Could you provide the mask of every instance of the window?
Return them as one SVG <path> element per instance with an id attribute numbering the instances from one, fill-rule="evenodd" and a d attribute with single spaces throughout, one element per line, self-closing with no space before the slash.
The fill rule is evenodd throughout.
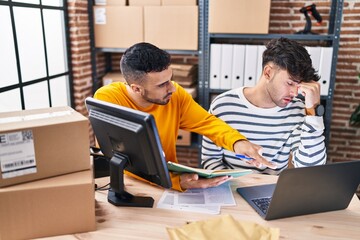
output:
<path id="1" fill-rule="evenodd" d="M 0 81 L 0 112 L 11 111 L 59 106 L 72 105 L 71 98 L 72 86 L 71 81 L 70 48 L 68 43 L 67 14 L 66 0 L 0 0 L 0 70 L 1 74 Z"/>

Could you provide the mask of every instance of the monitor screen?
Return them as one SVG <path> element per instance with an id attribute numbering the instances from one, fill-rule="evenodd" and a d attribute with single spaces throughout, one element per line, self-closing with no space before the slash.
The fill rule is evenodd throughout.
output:
<path id="1" fill-rule="evenodd" d="M 144 179 L 166 188 L 171 188 L 171 182 L 160 140 L 157 129 L 154 117 L 150 114 L 88 97 L 86 100 L 86 104 L 89 114 L 89 119 L 101 150 L 106 157 L 110 159 L 110 188 L 108 198 L 109 202 L 118 206 L 133 206 L 152 207 L 154 200 L 150 197 L 136 197 L 128 193 L 124 189 L 123 174 L 124 169 Z"/>

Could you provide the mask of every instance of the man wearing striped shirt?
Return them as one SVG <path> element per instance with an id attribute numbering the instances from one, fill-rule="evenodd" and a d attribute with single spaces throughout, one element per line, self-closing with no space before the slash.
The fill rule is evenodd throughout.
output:
<path id="1" fill-rule="evenodd" d="M 207 169 L 232 169 L 241 168 L 252 169 L 256 172 L 271 174 L 278 174 L 289 165 L 290 160 L 294 167 L 302 167 L 326 164 L 326 151 L 323 133 L 324 129 L 323 116 L 323 107 L 320 103 L 320 90 L 319 77 L 312 66 L 311 58 L 305 48 L 295 41 L 284 38 L 270 40 L 263 54 L 262 74 L 255 87 L 242 87 L 225 92 L 216 97 L 211 104 L 209 112 L 220 118 L 243 134 L 248 140 L 262 147 L 262 156 L 269 161 L 276 164 L 276 169 L 271 169 L 254 160 L 236 157 L 234 153 L 217 146 L 208 138 L 203 137 L 202 148 L 202 166 Z M 304 101 L 298 97 L 298 93 L 302 94 Z"/>

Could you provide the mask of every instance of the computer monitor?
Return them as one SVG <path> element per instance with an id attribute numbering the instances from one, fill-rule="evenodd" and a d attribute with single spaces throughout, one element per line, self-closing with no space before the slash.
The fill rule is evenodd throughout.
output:
<path id="1" fill-rule="evenodd" d="M 126 170 L 144 179 L 166 188 L 172 187 L 169 174 L 157 129 L 154 117 L 150 114 L 88 97 L 85 101 L 89 114 L 89 119 L 103 155 L 110 159 L 110 189 L 108 195 L 108 201 L 117 206 L 152 207 L 154 200 L 150 197 L 144 197 L 134 196 L 124 190 L 124 184 L 123 171 Z"/>

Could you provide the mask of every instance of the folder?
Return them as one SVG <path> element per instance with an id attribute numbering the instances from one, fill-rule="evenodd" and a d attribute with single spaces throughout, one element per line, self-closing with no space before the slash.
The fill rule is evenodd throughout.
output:
<path id="1" fill-rule="evenodd" d="M 222 44 L 221 51 L 221 67 L 220 74 L 221 72 L 220 83 L 220 89 L 230 89 L 231 87 L 231 79 L 232 67 L 233 49 L 233 45 L 231 44 Z"/>
<path id="2" fill-rule="evenodd" d="M 256 82 L 258 82 L 259 81 L 262 74 L 262 59 L 263 61 L 262 55 L 263 53 L 266 49 L 267 48 L 263 45 L 258 45 L 257 48 L 257 68 L 256 73 L 257 71 L 256 78 Z"/>
<path id="3" fill-rule="evenodd" d="M 320 77 L 321 77 L 319 82 L 321 87 L 320 91 L 322 96 L 327 96 L 328 94 L 330 82 L 331 72 L 332 61 L 333 55 L 333 48 L 331 47 L 322 47 L 321 49 L 320 62 L 319 73 Z"/>
<path id="4" fill-rule="evenodd" d="M 311 47 L 307 46 L 305 47 L 309 54 L 312 61 L 312 65 L 316 72 L 317 71 L 318 73 L 319 69 L 320 63 L 321 47 Z"/>
<path id="5" fill-rule="evenodd" d="M 244 79 L 245 59 L 245 45 L 233 45 L 233 55 L 232 68 L 231 83 L 231 87 L 232 89 L 240 87 L 244 85 Z"/>
<path id="6" fill-rule="evenodd" d="M 220 87 L 221 63 L 221 52 L 222 48 L 221 44 L 211 44 L 210 47 L 210 88 L 213 89 L 219 89 Z"/>
<path id="7" fill-rule="evenodd" d="M 257 57 L 257 46 L 255 45 L 246 45 L 245 48 L 245 62 L 244 81 L 244 86 L 255 86 L 256 82 L 256 77 Z"/>
<path id="8" fill-rule="evenodd" d="M 230 169 L 212 170 L 199 168 L 195 168 L 187 166 L 181 164 L 168 161 L 167 164 L 169 172 L 170 171 L 180 173 L 195 173 L 199 175 L 201 177 L 210 178 L 222 176 L 231 176 L 235 178 L 252 173 L 253 171 L 249 169 Z"/>

